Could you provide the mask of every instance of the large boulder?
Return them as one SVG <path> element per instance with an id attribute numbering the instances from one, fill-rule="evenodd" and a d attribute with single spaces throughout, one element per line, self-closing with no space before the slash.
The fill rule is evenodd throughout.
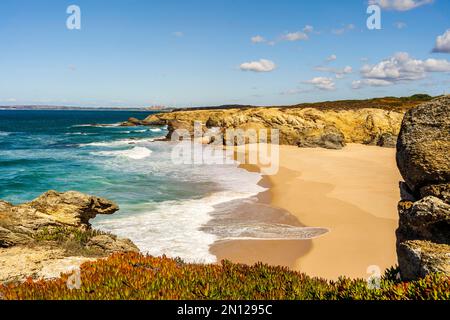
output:
<path id="1" fill-rule="evenodd" d="M 448 184 L 444 184 L 425 186 L 420 189 L 420 196 L 422 197 L 433 196 L 438 198 L 442 200 L 448 204 L 450 204 L 450 183 L 446 183 Z"/>
<path id="2" fill-rule="evenodd" d="M 310 136 L 306 135 L 307 136 L 301 136 L 297 144 L 300 147 L 307 147 L 312 148 L 319 147 L 327 149 L 342 149 L 346 145 L 344 136 L 340 130 L 333 126 L 326 126 L 323 131 L 318 134 Z"/>
<path id="3" fill-rule="evenodd" d="M 16 206 L 4 201 L 0 201 L 0 270 L 0 284 L 13 278 L 22 279 L 29 277 L 38 278 L 47 274 L 46 270 L 50 269 L 61 270 L 60 267 L 70 267 L 71 263 L 87 261 L 92 258 L 105 257 L 114 252 L 139 252 L 138 248 L 128 239 L 123 239 L 111 234 L 92 229 L 89 220 L 94 218 L 98 214 L 114 214 L 119 208 L 115 203 L 106 199 L 75 192 L 59 193 L 55 191 L 49 191 L 32 201 Z M 12 269 L 16 265 L 20 265 L 20 271 Z M 20 263 L 21 259 L 25 263 Z"/>
<path id="4" fill-rule="evenodd" d="M 395 148 L 397 143 L 397 136 L 391 133 L 382 133 L 375 141 L 377 146 L 388 148 Z"/>
<path id="5" fill-rule="evenodd" d="M 44 214 L 49 216 L 56 221 L 68 225 L 78 227 L 85 226 L 90 227 L 89 220 L 94 218 L 99 214 L 104 214 L 109 215 L 114 213 L 119 210 L 119 207 L 112 201 L 102 198 L 88 195 L 73 191 L 61 193 L 52 190 L 45 193 L 29 203 L 24 205 L 35 209 Z"/>
<path id="6" fill-rule="evenodd" d="M 399 227 L 397 231 L 397 238 L 400 243 L 407 240 L 426 240 L 438 243 L 450 245 L 450 205 L 439 199 L 431 196 L 429 196 L 413 203 L 414 202 L 400 202 L 399 207 Z"/>
<path id="7" fill-rule="evenodd" d="M 450 96 L 445 96 L 428 102 L 408 111 L 404 117 L 397 144 L 397 163 L 401 173 L 405 181 L 414 192 L 419 192 L 419 189 L 425 186 L 446 183 L 450 180 Z"/>
<path id="8" fill-rule="evenodd" d="M 401 243 L 398 248 L 398 260 L 402 278 L 404 280 L 413 280 L 424 277 L 429 274 L 435 273 L 450 274 L 450 246 L 445 244 L 437 244 L 427 241 L 417 241 L 406 241 Z"/>
<path id="9" fill-rule="evenodd" d="M 105 235 L 100 235 L 92 237 L 86 245 L 88 248 L 97 250 L 99 249 L 103 252 L 111 253 L 116 252 L 139 252 L 139 250 L 134 244 L 131 240 L 127 239 L 119 238 L 104 234 Z"/>
<path id="10" fill-rule="evenodd" d="M 46 238 L 56 237 L 55 233 L 59 233 L 59 239 L 63 236 L 71 237 L 70 233 L 74 232 L 79 233 L 92 233 L 91 227 L 89 220 L 94 218 L 99 214 L 112 214 L 120 209 L 115 203 L 106 199 L 88 195 L 72 191 L 64 193 L 59 193 L 55 191 L 49 191 L 30 202 L 16 206 L 4 201 L 0 201 L 0 247 L 4 248 L 31 243 L 44 233 Z"/>
<path id="11" fill-rule="evenodd" d="M 401 274 L 405 281 L 420 278 L 432 273 L 443 273 L 450 276 L 450 111 L 450 96 L 445 96 L 419 106 L 407 112 L 403 121 L 397 145 L 397 164 L 406 183 L 400 183 L 401 195 L 402 199 L 398 205 L 399 217 L 399 226 L 396 233 L 397 237 L 397 254 Z"/>

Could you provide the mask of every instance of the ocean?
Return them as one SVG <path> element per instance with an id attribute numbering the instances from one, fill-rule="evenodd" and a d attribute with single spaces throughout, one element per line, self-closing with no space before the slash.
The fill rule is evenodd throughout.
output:
<path id="1" fill-rule="evenodd" d="M 61 192 L 74 190 L 107 198 L 119 203 L 120 211 L 110 216 L 99 216 L 92 221 L 94 227 L 131 239 L 143 252 L 157 256 L 164 254 L 171 257 L 180 257 L 186 261 L 205 262 L 214 262 L 216 258 L 208 252 L 210 245 L 219 239 L 247 237 L 248 226 L 238 223 L 229 226 L 223 218 L 213 223 L 213 212 L 224 204 L 237 201 L 256 202 L 255 195 L 266 190 L 258 185 L 261 175 L 238 168 L 238 164 L 222 165 L 183 165 L 171 163 L 171 143 L 154 141 L 167 135 L 167 127 L 119 127 L 120 123 L 131 117 L 143 119 L 152 112 L 104 111 L 22 111 L 0 110 L 0 199 L 16 204 L 29 201 L 51 189 Z"/>

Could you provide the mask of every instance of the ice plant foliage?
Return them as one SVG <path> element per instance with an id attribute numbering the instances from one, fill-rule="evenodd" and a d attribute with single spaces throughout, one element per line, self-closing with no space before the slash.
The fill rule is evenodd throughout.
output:
<path id="1" fill-rule="evenodd" d="M 395 279 L 396 269 L 388 270 L 380 281 L 380 287 L 372 290 L 364 279 L 354 280 L 342 278 L 335 282 L 311 277 L 285 268 L 268 266 L 260 263 L 252 266 L 231 263 L 227 261 L 214 265 L 187 264 L 180 260 L 163 257 L 158 258 L 131 253 L 129 254 L 115 254 L 106 259 L 86 263 L 81 266 L 81 284 L 78 289 L 67 287 L 67 281 L 71 274 L 62 275 L 60 279 L 35 282 L 31 279 L 23 283 L 0 286 L 0 295 L 5 299 L 49 299 L 53 300 L 70 299 L 179 299 L 237 299 L 276 300 L 280 299 L 315 300 L 327 299 L 336 300 L 346 299 L 369 300 L 412 300 L 450 299 L 450 279 L 442 275 L 432 275 L 414 282 L 400 282 Z"/>

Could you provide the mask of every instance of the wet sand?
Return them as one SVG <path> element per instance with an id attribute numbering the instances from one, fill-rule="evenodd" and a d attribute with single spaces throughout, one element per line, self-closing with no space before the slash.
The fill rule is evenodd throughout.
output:
<path id="1" fill-rule="evenodd" d="M 211 248 L 211 252 L 220 259 L 228 259 L 235 262 L 254 263 L 259 261 L 275 265 L 285 266 L 312 276 L 336 279 L 340 276 L 366 278 L 368 266 L 376 265 L 383 271 L 387 268 L 396 264 L 395 243 L 395 231 L 398 222 L 397 211 L 397 203 L 399 199 L 398 182 L 401 178 L 396 166 L 394 149 L 352 144 L 341 150 L 308 149 L 286 146 L 280 146 L 280 169 L 277 174 L 264 177 L 262 183 L 270 187 L 269 191 L 259 196 L 261 202 L 286 211 L 296 218 L 298 225 L 310 227 L 320 227 L 329 229 L 329 233 L 311 240 L 237 240 L 217 242 Z M 243 166 L 249 170 L 258 170 L 253 166 Z"/>

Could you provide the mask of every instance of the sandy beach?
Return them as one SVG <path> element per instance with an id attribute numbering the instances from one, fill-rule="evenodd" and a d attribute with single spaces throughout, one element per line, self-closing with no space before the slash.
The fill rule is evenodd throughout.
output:
<path id="1" fill-rule="evenodd" d="M 265 176 L 261 183 L 270 187 L 269 191 L 259 195 L 260 202 L 288 212 L 297 219 L 296 225 L 327 228 L 330 232 L 312 240 L 266 241 L 224 241 L 215 243 L 210 250 L 220 259 L 228 259 L 235 262 L 252 263 L 260 261 L 271 264 L 285 266 L 312 276 L 317 276 L 329 279 L 336 279 L 340 276 L 368 278 L 367 270 L 369 266 L 378 266 L 382 272 L 387 268 L 396 264 L 395 231 L 398 222 L 397 203 L 399 199 L 398 181 L 402 180 L 396 166 L 394 149 L 352 144 L 342 150 L 310 149 L 303 149 L 291 146 L 280 146 L 280 170 L 276 175 Z M 255 170 L 255 166 L 243 166 L 249 170 Z"/>

